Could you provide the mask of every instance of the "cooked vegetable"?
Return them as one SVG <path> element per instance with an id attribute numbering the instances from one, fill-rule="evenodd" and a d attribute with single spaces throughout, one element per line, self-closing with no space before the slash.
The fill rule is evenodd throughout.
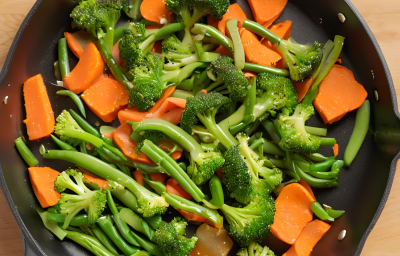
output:
<path id="1" fill-rule="evenodd" d="M 269 0 L 265 1 L 259 0 L 248 0 L 249 4 L 251 8 L 253 15 L 257 23 L 261 24 L 265 27 L 269 27 L 281 14 L 287 3 L 287 0 Z"/>
<path id="2" fill-rule="evenodd" d="M 196 232 L 197 238 L 198 236 L 198 241 L 195 247 L 191 252 L 191 255 L 214 255 L 227 256 L 233 246 L 233 240 L 228 236 L 228 232 L 226 230 L 214 228 L 206 224 L 202 224 L 197 228 Z"/>
<path id="3" fill-rule="evenodd" d="M 54 188 L 54 183 L 59 174 L 60 173 L 48 167 L 28 167 L 29 175 L 33 190 L 42 208 L 46 208 L 55 205 L 59 200 L 61 196 Z"/>
<path id="4" fill-rule="evenodd" d="M 185 191 L 182 187 L 176 180 L 171 178 L 172 179 L 168 179 L 166 187 L 166 193 L 176 195 L 189 200 L 193 198 L 189 193 Z"/>
<path id="5" fill-rule="evenodd" d="M 134 178 L 137 182 L 138 183 L 143 186 L 144 186 L 143 179 L 143 173 L 139 170 L 137 170 L 132 173 L 132 174 Z"/>
<path id="6" fill-rule="evenodd" d="M 60 90 L 56 92 L 58 93 L 56 94 L 60 95 L 69 96 L 74 102 L 83 116 L 86 118 L 86 116 L 85 109 L 83 103 L 79 97 L 79 96 L 72 92 L 73 91 L 65 90 Z"/>
<path id="7" fill-rule="evenodd" d="M 93 224 L 90 229 L 94 235 L 104 247 L 106 247 L 113 255 L 117 255 L 119 254 L 115 245 L 112 241 L 102 230 L 98 225 L 99 224 Z"/>
<path id="8" fill-rule="evenodd" d="M 61 77 L 62 79 L 70 73 L 70 69 L 69 65 L 68 54 L 67 43 L 66 38 L 62 38 L 59 40 L 58 47 L 58 58 L 59 68 L 61 73 Z"/>
<path id="9" fill-rule="evenodd" d="M 292 25 L 292 21 L 290 21 L 286 20 L 272 25 L 267 28 L 272 32 L 285 40 L 287 40 L 290 38 Z M 261 43 L 268 47 L 276 50 L 276 45 L 273 45 L 269 40 L 265 39 L 261 41 L 263 42 Z"/>
<path id="10" fill-rule="evenodd" d="M 310 208 L 311 208 L 312 211 L 320 220 L 325 221 L 334 221 L 334 218 L 331 217 L 318 202 L 317 203 L 316 201 L 312 203 Z"/>
<path id="11" fill-rule="evenodd" d="M 293 82 L 294 85 L 298 94 L 298 103 L 300 103 L 304 98 L 308 92 L 312 85 L 314 81 L 312 77 L 309 78 L 303 81 L 298 82 L 294 81 Z"/>
<path id="12" fill-rule="evenodd" d="M 270 227 L 272 234 L 284 242 L 293 245 L 301 233 L 305 225 L 313 219 L 313 211 L 310 209 L 311 205 L 315 200 L 301 184 L 293 183 L 284 187 L 280 193 L 276 201 L 276 210 L 274 218 L 274 222 Z"/>
<path id="13" fill-rule="evenodd" d="M 251 255 L 258 256 L 275 256 L 274 252 L 271 250 L 266 246 L 263 247 L 256 242 L 254 240 L 249 246 L 248 248 L 243 248 L 238 251 L 236 255 L 239 256 L 247 256 Z"/>
<path id="14" fill-rule="evenodd" d="M 22 157 L 28 165 L 28 166 L 33 167 L 37 165 L 39 161 L 38 160 L 29 149 L 21 137 L 20 137 L 15 140 L 15 144 L 18 151 Z"/>
<path id="15" fill-rule="evenodd" d="M 147 20 L 153 22 L 163 25 L 165 25 L 171 23 L 172 19 L 173 19 L 172 14 L 166 7 L 165 2 L 165 0 L 143 0 L 140 6 L 140 12 L 142 17 Z"/>
<path id="16" fill-rule="evenodd" d="M 54 115 L 48 96 L 46 88 L 43 81 L 42 75 L 39 74 L 30 78 L 24 83 L 23 88 L 24 98 L 25 102 L 26 118 L 23 122 L 27 125 L 27 133 L 30 141 L 40 139 L 44 137 L 48 137 L 54 130 L 54 126 L 55 122 Z"/>
<path id="17" fill-rule="evenodd" d="M 218 207 L 222 207 L 224 204 L 224 195 L 222 186 L 220 178 L 219 179 L 218 175 L 214 175 L 210 181 L 209 184 L 211 194 L 212 198 L 209 202 L 210 203 L 214 206 Z"/>
<path id="18" fill-rule="evenodd" d="M 78 59 L 80 59 L 83 53 L 83 49 L 84 50 L 80 43 L 78 41 L 74 34 L 75 33 L 71 33 L 65 32 L 64 34 L 66 41 L 67 44 L 69 48 L 74 54 Z"/>
<path id="19" fill-rule="evenodd" d="M 339 152 L 339 145 L 336 143 L 333 147 L 334 156 L 338 156 Z"/>
<path id="20" fill-rule="evenodd" d="M 344 162 L 346 166 L 350 166 L 353 161 L 357 155 L 363 143 L 368 132 L 369 127 L 370 115 L 370 103 L 367 99 L 357 111 L 355 123 L 353 131 L 348 144 L 345 151 L 344 156 Z"/>
<path id="21" fill-rule="evenodd" d="M 227 29 L 227 25 L 226 23 L 230 20 L 234 19 L 238 20 L 237 27 L 238 27 L 238 31 L 240 31 L 242 26 L 242 22 L 247 18 L 246 15 L 241 8 L 237 3 L 235 3 L 230 5 L 226 12 L 223 16 L 218 22 L 217 20 L 217 25 L 213 27 L 215 27 L 224 35 L 228 35 L 232 36 L 228 28 L 228 31 Z M 210 25 L 212 24 L 207 24 Z"/>
<path id="22" fill-rule="evenodd" d="M 72 71 L 67 75 L 63 78 L 64 86 L 67 89 L 77 94 L 79 94 L 86 90 L 103 72 L 105 64 L 101 55 L 97 48 L 93 43 L 89 43 L 83 52 L 81 57 L 78 63 Z"/>

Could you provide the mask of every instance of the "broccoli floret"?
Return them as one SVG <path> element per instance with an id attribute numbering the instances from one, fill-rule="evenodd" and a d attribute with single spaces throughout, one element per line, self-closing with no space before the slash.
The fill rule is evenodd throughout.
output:
<path id="1" fill-rule="evenodd" d="M 322 45 L 316 42 L 311 46 L 299 44 L 290 39 L 288 40 L 284 40 L 282 39 L 279 44 L 278 51 L 282 56 L 284 61 L 285 66 L 289 69 L 290 75 L 292 80 L 299 81 L 309 78 L 318 67 L 322 60 L 323 53 L 322 49 Z"/>
<path id="2" fill-rule="evenodd" d="M 181 42 L 175 35 L 172 35 L 162 41 L 162 51 L 168 63 L 165 64 L 165 69 L 175 69 L 189 64 L 198 60 L 197 53 L 192 53 L 191 48 Z"/>
<path id="3" fill-rule="evenodd" d="M 59 193 L 60 193 L 66 190 L 64 189 L 69 189 L 76 193 L 76 194 L 81 195 L 85 193 L 85 191 L 81 185 L 83 182 L 83 177 L 82 173 L 78 172 L 74 169 L 67 169 L 67 170 L 60 173 L 56 179 L 54 185 L 54 189 Z M 78 184 L 75 183 L 70 177 L 71 176 L 72 176 Z"/>
<path id="4" fill-rule="evenodd" d="M 223 82 L 224 86 L 226 86 L 229 92 L 232 101 L 236 101 L 242 99 L 247 96 L 247 91 L 249 86 L 249 82 L 244 75 L 244 73 L 240 70 L 233 64 L 234 60 L 226 55 L 222 55 L 211 63 L 209 67 L 207 68 L 207 72 L 212 76 L 219 81 Z"/>
<path id="5" fill-rule="evenodd" d="M 63 110 L 61 114 L 56 118 L 55 130 L 54 131 L 56 135 L 58 135 L 61 140 L 65 142 L 74 147 L 76 147 L 80 142 L 80 140 L 67 136 L 64 135 L 64 130 L 68 128 L 69 129 L 73 129 L 78 131 L 85 132 L 84 131 L 78 124 L 67 110 Z"/>
<path id="6" fill-rule="evenodd" d="M 157 143 L 161 140 L 164 140 L 169 138 L 162 133 L 163 132 L 155 131 L 145 131 L 140 134 L 141 135 L 143 139 L 135 148 L 135 150 L 139 153 L 141 152 L 141 148 L 143 147 L 144 142 L 146 139 L 151 141 L 156 144 Z"/>
<path id="7" fill-rule="evenodd" d="M 253 241 L 248 248 L 243 248 L 238 251 L 236 255 L 239 256 L 250 256 L 248 255 L 255 256 L 275 256 L 275 253 L 266 246 L 264 246 L 264 247 L 258 244 L 257 242 Z"/>
<path id="8" fill-rule="evenodd" d="M 179 217 L 175 217 L 170 223 L 165 223 L 156 230 L 156 236 L 157 242 L 162 250 L 166 256 L 187 256 L 193 250 L 199 238 L 195 235 L 191 238 L 187 238 L 184 236 L 187 223 L 186 221 Z"/>
<path id="9" fill-rule="evenodd" d="M 309 105 L 301 103 L 296 107 L 294 112 L 292 116 L 284 115 L 280 115 L 279 120 L 279 124 L 278 129 L 281 136 L 280 146 L 285 150 L 290 151 L 302 152 L 307 153 L 313 153 L 317 151 L 321 146 L 322 138 L 311 134 L 307 133 L 305 129 L 305 123 L 314 113 L 314 108 L 311 104 Z"/>
<path id="10" fill-rule="evenodd" d="M 107 45 L 109 51 L 111 52 L 113 46 L 114 34 L 114 28 L 120 17 L 122 8 L 126 5 L 126 1 L 120 0 L 109 1 L 91 0 L 86 0 L 80 2 L 73 10 L 71 14 L 73 21 L 76 26 L 89 32 L 95 37 L 99 39 L 103 38 Z"/>
<path id="11" fill-rule="evenodd" d="M 257 88 L 264 90 L 265 92 L 257 98 L 257 102 L 255 108 L 257 112 L 259 108 L 263 110 L 260 110 L 265 113 L 267 111 L 273 114 L 278 110 L 284 107 L 291 110 L 297 105 L 298 95 L 296 90 L 291 80 L 285 77 L 270 73 L 262 73 L 257 76 Z M 258 117 L 261 114 L 257 114 Z"/>
<path id="12" fill-rule="evenodd" d="M 105 193 L 101 190 L 96 190 L 92 191 L 85 186 L 80 176 L 76 173 L 72 173 L 78 184 L 84 192 L 78 195 L 74 195 L 65 193 L 61 193 L 61 197 L 55 206 L 57 212 L 66 216 L 64 221 L 63 228 L 66 229 L 74 216 L 76 216 L 79 212 L 83 210 L 87 212 L 88 216 L 88 224 L 94 224 L 98 219 L 101 215 L 104 210 L 107 201 Z"/>
<path id="13" fill-rule="evenodd" d="M 275 211 L 275 201 L 271 196 L 267 195 L 258 196 L 248 205 L 242 208 L 237 208 L 224 204 L 221 209 L 229 224 L 226 228 L 231 238 L 237 242 L 241 248 L 249 246 L 252 241 L 257 240 L 255 241 L 263 240 L 270 230 L 269 227 L 273 223 Z"/>

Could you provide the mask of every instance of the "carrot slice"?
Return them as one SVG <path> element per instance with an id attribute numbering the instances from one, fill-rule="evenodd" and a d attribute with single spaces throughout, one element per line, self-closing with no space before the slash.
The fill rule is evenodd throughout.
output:
<path id="1" fill-rule="evenodd" d="M 215 53 L 219 53 L 223 55 L 229 56 L 229 57 L 233 58 L 233 54 L 227 49 L 223 46 L 221 45 L 216 49 L 214 51 Z"/>
<path id="2" fill-rule="evenodd" d="M 213 222 L 202 216 L 198 215 L 194 213 L 179 209 L 175 208 L 178 212 L 179 212 L 189 221 L 193 221 L 203 223 L 205 223 L 215 228 L 220 229 L 224 226 L 220 224 L 217 224 Z"/>
<path id="3" fill-rule="evenodd" d="M 105 122 L 111 122 L 116 119 L 118 115 L 118 111 L 124 106 L 128 104 L 129 100 L 129 95 L 124 85 L 118 81 L 114 79 L 110 78 L 106 78 L 99 81 L 88 88 L 90 89 L 85 90 L 81 97 L 92 111 Z"/>
<path id="4" fill-rule="evenodd" d="M 367 97 L 367 93 L 363 86 L 356 81 L 353 72 L 341 65 L 334 65 L 329 73 L 319 86 L 319 90 L 314 102 L 314 106 L 321 116 L 325 124 L 334 122 L 339 120 L 347 113 L 360 107 Z"/>
<path id="5" fill-rule="evenodd" d="M 84 179 L 91 183 L 92 183 L 96 184 L 99 188 L 103 189 L 107 189 L 111 186 L 109 186 L 107 180 L 102 179 L 91 175 L 87 173 L 83 173 L 83 175 Z"/>
<path id="6" fill-rule="evenodd" d="M 214 27 L 214 28 L 218 29 L 218 24 L 220 20 L 213 19 L 211 15 L 208 15 L 207 18 L 207 24 Z"/>
<path id="7" fill-rule="evenodd" d="M 176 180 L 171 178 L 172 179 L 168 179 L 166 187 L 166 191 L 167 193 L 177 195 L 183 198 L 190 200 L 192 199 L 192 197 L 188 192 L 184 190 Z"/>
<path id="8" fill-rule="evenodd" d="M 271 26 L 267 28 L 272 32 L 285 40 L 288 40 L 291 34 L 292 22 L 293 21 L 284 21 L 271 25 Z M 276 44 L 273 45 L 269 40 L 265 39 L 263 39 L 261 43 L 271 49 L 276 50 Z"/>
<path id="9" fill-rule="evenodd" d="M 226 27 L 226 22 L 231 19 L 237 19 L 238 21 L 238 28 L 240 32 L 240 30 L 242 26 L 243 21 L 247 18 L 245 14 L 238 4 L 236 3 L 232 4 L 231 4 L 222 18 L 218 23 L 218 30 L 224 35 L 226 35 L 227 30 Z"/>
<path id="10" fill-rule="evenodd" d="M 77 58 L 81 58 L 81 57 L 83 53 L 83 49 L 81 45 L 80 45 L 78 41 L 72 33 L 65 32 L 64 35 L 66 39 L 67 43 L 68 46 L 73 53 Z"/>
<path id="11" fill-rule="evenodd" d="M 305 188 L 314 199 L 316 202 L 316 199 L 311 187 L 310 186 L 310 185 L 303 180 L 300 180 L 299 183 L 300 184 Z"/>
<path id="12" fill-rule="evenodd" d="M 138 144 L 130 138 L 131 132 L 132 134 L 132 126 L 126 123 L 122 123 L 115 131 L 114 129 L 113 138 L 114 141 L 124 154 L 127 157 L 133 161 L 136 161 L 149 164 L 154 164 L 154 162 L 147 156 L 143 153 L 137 154 L 137 152 L 135 148 Z"/>
<path id="13" fill-rule="evenodd" d="M 170 176 L 165 173 L 150 173 L 149 176 L 151 180 L 163 183 L 165 183 L 165 180 Z"/>
<path id="14" fill-rule="evenodd" d="M 159 117 L 162 119 L 176 125 L 180 123 L 184 109 L 180 108 L 175 108 Z"/>
<path id="15" fill-rule="evenodd" d="M 23 88 L 25 104 L 26 114 L 26 118 L 23 122 L 27 125 L 27 132 L 30 140 L 37 140 L 49 136 L 54 130 L 55 120 L 54 115 L 48 96 L 46 88 L 43 81 L 42 75 L 40 74 L 35 76 L 28 79 L 24 84 Z"/>
<path id="16" fill-rule="evenodd" d="M 164 25 L 169 24 L 173 19 L 172 11 L 171 13 L 166 7 L 165 4 L 165 0 L 143 0 L 143 1 L 140 7 L 141 14 L 144 19 L 160 24 Z"/>
<path id="17" fill-rule="evenodd" d="M 56 192 L 54 188 L 54 183 L 56 179 L 60 173 L 48 167 L 29 167 L 28 169 L 31 183 L 35 194 L 42 208 L 46 208 L 55 205 L 61 197 L 60 193 Z"/>
<path id="18" fill-rule="evenodd" d="M 241 39 L 245 53 L 247 62 L 268 66 L 272 66 L 283 58 L 276 52 L 261 44 L 259 40 L 255 34 L 246 29 L 241 31 Z"/>
<path id="19" fill-rule="evenodd" d="M 143 173 L 139 170 L 135 170 L 137 171 L 132 172 L 133 176 L 137 183 L 138 183 L 143 186 L 144 186 L 143 179 Z"/>
<path id="20" fill-rule="evenodd" d="M 310 222 L 305 226 L 300 235 L 294 244 L 283 256 L 309 256 L 315 246 L 318 242 L 325 234 L 329 230 L 331 226 L 323 221 L 317 220 L 313 220 L 315 221 Z"/>
<path id="21" fill-rule="evenodd" d="M 248 0 L 248 2 L 251 8 L 254 17 L 257 23 L 258 23 L 268 28 L 281 14 L 285 7 L 287 3 L 287 0 Z"/>
<path id="22" fill-rule="evenodd" d="M 77 94 L 79 94 L 89 88 L 89 87 L 94 80 L 102 74 L 105 66 L 105 64 L 100 53 L 96 47 L 93 43 L 89 43 L 83 53 L 76 67 L 72 70 L 70 74 L 64 77 L 63 81 L 64 83 L 64 87 Z"/>
<path id="23" fill-rule="evenodd" d="M 307 93 L 313 82 L 313 81 L 312 77 L 311 77 L 303 81 L 298 82 L 294 81 L 293 82 L 293 83 L 298 94 L 298 103 L 300 103 Z"/>
<path id="24" fill-rule="evenodd" d="M 293 245 L 304 227 L 308 222 L 312 221 L 313 213 L 310 207 L 315 200 L 303 186 L 297 183 L 293 183 L 284 187 L 276 200 L 276 210 L 273 223 L 270 228 L 272 234 L 284 242 Z"/>
<path id="25" fill-rule="evenodd" d="M 337 156 L 339 153 L 339 145 L 336 143 L 333 147 L 334 156 Z"/>

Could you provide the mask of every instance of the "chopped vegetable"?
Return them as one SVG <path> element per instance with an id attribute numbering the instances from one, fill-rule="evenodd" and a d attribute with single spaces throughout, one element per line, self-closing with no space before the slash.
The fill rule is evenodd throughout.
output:
<path id="1" fill-rule="evenodd" d="M 172 19 L 173 19 L 172 14 L 172 12 L 168 10 L 165 4 L 165 0 L 143 0 L 143 1 L 140 6 L 140 12 L 142 17 L 147 20 L 153 22 L 163 25 L 167 25 L 167 24 L 171 23 Z"/>
<path id="2" fill-rule="evenodd" d="M 83 48 L 75 36 L 74 33 L 71 33 L 65 32 L 64 35 L 66 39 L 67 44 L 69 48 L 74 54 L 78 59 L 80 59 L 83 53 Z"/>
<path id="3" fill-rule="evenodd" d="M 65 38 L 61 38 L 59 41 L 58 46 L 58 62 L 61 75 L 61 77 L 62 79 L 70 73 L 70 69 L 68 55 L 67 43 Z"/>
<path id="4" fill-rule="evenodd" d="M 60 90 L 56 92 L 58 93 L 56 94 L 60 95 L 69 96 L 74 102 L 83 116 L 86 118 L 86 116 L 85 109 L 83 103 L 79 97 L 79 96 L 72 92 L 67 90 Z"/>
<path id="5" fill-rule="evenodd" d="M 233 240 L 228 236 L 228 232 L 226 230 L 218 229 L 212 227 L 206 224 L 202 224 L 197 228 L 196 233 L 198 237 L 198 241 L 195 248 L 191 251 L 190 256 L 201 255 L 214 255 L 227 256 L 233 246 Z"/>
<path id="6" fill-rule="evenodd" d="M 20 137 L 15 140 L 15 144 L 18 151 L 27 164 L 31 167 L 33 167 L 37 165 L 39 161 L 38 160 L 29 149 L 21 137 Z"/>
<path id="7" fill-rule="evenodd" d="M 192 199 L 192 196 L 181 187 L 178 182 L 174 179 L 168 179 L 166 187 L 166 192 L 170 194 L 176 195 L 189 200 Z"/>
<path id="8" fill-rule="evenodd" d="M 267 28 L 280 16 L 285 7 L 287 3 L 287 0 L 248 0 L 248 2 L 251 8 L 254 17 L 257 23 L 261 24 L 262 25 Z"/>
<path id="9" fill-rule="evenodd" d="M 285 40 L 287 40 L 290 38 L 292 25 L 292 21 L 284 21 L 277 23 L 276 23 L 267 28 L 272 32 Z M 261 43 L 268 47 L 276 50 L 276 45 L 272 45 L 272 44 L 269 40 L 265 39 Z"/>
<path id="10" fill-rule="evenodd" d="M 56 179 L 60 173 L 48 167 L 29 167 L 28 169 L 31 183 L 35 194 L 42 208 L 46 208 L 57 204 L 61 196 L 54 188 L 54 183 Z"/>
<path id="11" fill-rule="evenodd" d="M 333 147 L 334 156 L 338 156 L 339 152 L 339 145 L 336 143 Z"/>
<path id="12" fill-rule="evenodd" d="M 143 179 L 143 173 L 139 170 L 137 170 L 132 173 L 134 178 L 136 181 L 138 183 L 143 186 L 144 186 Z"/>
<path id="13" fill-rule="evenodd" d="M 298 103 L 300 103 L 306 95 L 309 90 L 314 82 L 312 77 L 309 78 L 303 81 L 298 82 L 294 81 L 293 82 L 294 85 L 298 94 Z"/>
<path id="14" fill-rule="evenodd" d="M 227 32 L 226 26 L 227 28 L 227 24 L 226 24 L 229 20 L 234 19 L 238 20 L 237 27 L 238 27 L 238 31 L 240 31 L 242 26 L 242 22 L 247 18 L 246 15 L 241 8 L 237 3 L 235 3 L 230 5 L 226 12 L 223 16 L 221 20 L 217 21 L 217 26 L 213 26 L 215 27 L 224 35 L 230 35 L 229 30 L 228 32 L 229 34 L 225 33 Z M 208 25 L 212 25 L 214 24 L 210 24 Z"/>

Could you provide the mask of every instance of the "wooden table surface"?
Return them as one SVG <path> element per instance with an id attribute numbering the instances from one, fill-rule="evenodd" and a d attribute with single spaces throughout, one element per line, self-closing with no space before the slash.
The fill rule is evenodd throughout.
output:
<path id="1" fill-rule="evenodd" d="M 400 42 L 400 33 L 398 29 L 400 22 L 400 0 L 352 0 L 374 33 L 382 49 L 387 61 L 393 77 L 396 87 L 397 95 L 400 96 L 400 52 L 399 48 Z M 369 237 L 362 252 L 362 256 L 385 256 L 400 255 L 400 223 L 398 219 L 400 211 L 400 167 L 398 167 L 398 172 L 395 178 L 390 196 L 381 216 Z M 36 0 L 0 0 L 0 70 L 1 70 L 10 46 L 17 31 L 25 16 Z M 23 255 L 23 250 L 21 234 L 17 224 L 8 206 L 0 187 L 0 256 L 18 256 Z"/>

